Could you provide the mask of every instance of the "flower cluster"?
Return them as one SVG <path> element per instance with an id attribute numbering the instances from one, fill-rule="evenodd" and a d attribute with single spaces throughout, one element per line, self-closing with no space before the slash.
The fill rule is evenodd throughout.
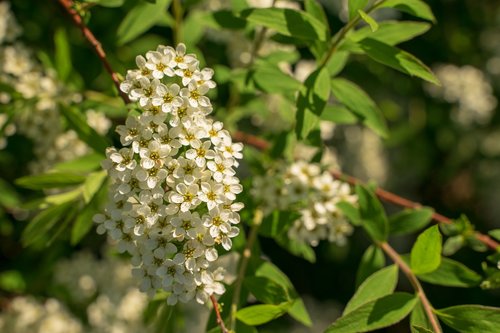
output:
<path id="1" fill-rule="evenodd" d="M 352 194 L 348 184 L 335 180 L 328 171 L 322 171 L 318 164 L 313 164 L 303 161 L 298 161 L 290 165 L 270 169 L 266 175 L 256 178 L 253 183 L 252 194 L 260 204 L 260 205 L 266 215 L 274 210 L 298 210 L 300 217 L 294 221 L 287 234 L 290 238 L 316 246 L 320 240 L 326 239 L 339 245 L 345 244 L 347 236 L 352 233 L 352 226 L 348 222 L 343 214 L 337 206 L 338 202 L 345 201 L 351 203 L 357 203 L 357 197 Z"/>
<path id="2" fill-rule="evenodd" d="M 213 110 L 210 100 L 206 95 L 216 84 L 212 80 L 213 70 L 209 68 L 200 69 L 196 55 L 187 54 L 184 44 L 179 44 L 176 49 L 168 46 L 160 46 L 155 50 L 136 58 L 138 69 L 129 70 L 120 88 L 131 100 L 137 102 L 142 112 L 137 116 L 130 113 L 125 124 L 117 127 L 123 149 L 109 148 L 103 166 L 108 172 L 112 181 L 109 201 L 104 214 L 95 215 L 99 233 L 107 233 L 117 244 L 119 251 L 132 254 L 133 274 L 140 279 L 140 290 L 152 295 L 160 288 L 170 293 L 168 303 L 186 302 L 194 298 L 200 303 L 205 303 L 211 294 L 221 294 L 225 291 L 222 283 L 223 269 L 217 267 L 218 245 L 228 251 L 232 246 L 231 239 L 238 234 L 239 211 L 244 205 L 235 202 L 236 196 L 242 189 L 234 170 L 239 164 L 237 160 L 242 158 L 242 144 L 232 142 L 229 132 L 223 129 L 223 124 L 206 117 Z"/>

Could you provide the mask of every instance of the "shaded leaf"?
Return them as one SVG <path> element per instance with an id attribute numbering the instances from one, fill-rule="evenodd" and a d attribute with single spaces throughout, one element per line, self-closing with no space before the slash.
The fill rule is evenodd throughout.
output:
<path id="1" fill-rule="evenodd" d="M 362 220 L 362 225 L 369 235 L 375 240 L 381 242 L 387 240 L 389 228 L 387 218 L 380 202 L 373 192 L 360 185 L 356 185 L 356 193 L 358 196 L 359 204 L 359 208 Z"/>
<path id="2" fill-rule="evenodd" d="M 410 325 L 413 326 L 417 326 L 432 330 L 432 326 L 424 309 L 422 305 L 420 300 L 418 300 L 414 308 L 411 313 L 410 318 Z"/>
<path id="3" fill-rule="evenodd" d="M 454 306 L 443 309 L 436 310 L 436 313 L 441 321 L 443 321 L 445 324 L 462 333 L 495 332 L 500 332 L 500 308 L 477 305 L 457 305 L 459 306 Z"/>
<path id="4" fill-rule="evenodd" d="M 348 3 L 349 20 L 351 20 L 358 15 L 359 11 L 365 8 L 368 2 L 368 0 L 349 0 Z"/>
<path id="5" fill-rule="evenodd" d="M 82 175 L 66 172 L 51 172 L 49 173 L 41 174 L 39 175 L 27 176 L 19 178 L 15 181 L 16 184 L 22 187 L 36 190 L 40 190 L 52 188 L 61 188 L 80 184 L 85 181 L 86 177 Z"/>
<path id="6" fill-rule="evenodd" d="M 383 252 L 378 246 L 372 245 L 367 248 L 362 257 L 356 276 L 356 286 L 359 286 L 366 278 L 385 266 L 385 257 Z"/>
<path id="7" fill-rule="evenodd" d="M 57 29 L 54 35 L 55 57 L 55 65 L 57 73 L 61 81 L 66 81 L 68 78 L 72 70 L 72 66 L 70 48 L 67 35 L 65 30 L 60 28 L 61 29 Z"/>
<path id="8" fill-rule="evenodd" d="M 434 22 L 436 21 L 431 9 L 424 1 L 420 0 L 385 0 L 379 8 L 394 8 L 401 11 L 420 18 Z"/>
<path id="9" fill-rule="evenodd" d="M 482 277 L 478 274 L 459 262 L 446 258 L 442 258 L 438 268 L 430 273 L 424 274 L 418 274 L 418 278 L 426 282 L 439 285 L 453 287 L 465 287 L 465 288 L 478 286 L 482 282 Z"/>
<path id="10" fill-rule="evenodd" d="M 267 278 L 254 276 L 250 276 L 245 278 L 243 283 L 250 293 L 255 296 L 256 299 L 263 303 L 270 304 L 278 304 L 290 301 L 288 293 L 286 288 L 279 284 Z"/>
<path id="11" fill-rule="evenodd" d="M 415 232 L 426 226 L 431 220 L 434 211 L 430 208 L 418 208 L 420 209 L 404 210 L 396 214 L 389 217 L 389 221 L 390 231 L 391 235 L 403 235 Z"/>

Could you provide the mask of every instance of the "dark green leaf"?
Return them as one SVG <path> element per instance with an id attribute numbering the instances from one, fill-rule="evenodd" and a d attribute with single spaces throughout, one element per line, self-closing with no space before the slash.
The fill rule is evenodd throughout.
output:
<path id="1" fill-rule="evenodd" d="M 341 317 L 326 330 L 325 333 L 350 333 L 365 332 L 390 326 L 400 321 L 406 317 L 414 307 L 418 299 L 413 295 L 405 293 L 395 293 L 365 304 L 346 315 Z"/>
<path id="2" fill-rule="evenodd" d="M 368 2 L 368 0 L 349 0 L 348 2 L 349 20 L 351 20 L 358 15 L 358 11 L 364 9 L 366 6 Z"/>
<path id="3" fill-rule="evenodd" d="M 277 318 L 281 316 L 286 313 L 287 309 L 290 307 L 290 303 L 284 303 L 280 305 L 263 304 L 250 306 L 239 310 L 236 315 L 237 319 L 248 325 L 255 326 L 264 324 Z"/>
<path id="4" fill-rule="evenodd" d="M 418 59 L 412 55 L 404 51 L 392 46 L 371 38 L 367 38 L 360 41 L 359 44 L 363 50 L 369 57 L 378 62 L 411 76 L 416 76 L 422 79 L 440 86 L 439 80 L 434 75 L 430 69 Z"/>
<path id="5" fill-rule="evenodd" d="M 72 70 L 70 47 L 65 29 L 57 29 L 54 35 L 55 55 L 55 64 L 58 75 L 61 81 L 66 81 L 68 78 Z"/>
<path id="6" fill-rule="evenodd" d="M 398 213 L 389 217 L 389 221 L 390 231 L 391 235 L 403 235 L 412 233 L 417 231 L 424 227 L 431 221 L 432 217 L 434 211 L 429 208 L 418 208 L 420 209 L 405 210 Z"/>
<path id="7" fill-rule="evenodd" d="M 122 45 L 134 39 L 151 28 L 152 27 L 162 21 L 168 20 L 169 15 L 166 11 L 171 0 L 159 0 L 154 4 L 143 2 L 138 2 L 136 6 L 131 9 L 120 24 L 117 31 L 117 44 Z"/>
<path id="8" fill-rule="evenodd" d="M 449 307 L 444 309 L 436 310 L 436 313 L 441 321 L 443 321 L 445 324 L 462 333 L 491 333 L 500 332 L 500 308 L 477 305 L 461 305 Z"/>
<path id="9" fill-rule="evenodd" d="M 356 187 L 356 192 L 358 196 L 361 216 L 363 226 L 369 235 L 375 240 L 381 242 L 387 240 L 389 228 L 388 221 L 383 208 L 380 202 L 373 192 L 362 186 L 358 185 Z"/>
<path id="10" fill-rule="evenodd" d="M 347 216 L 351 223 L 355 225 L 361 225 L 361 218 L 360 214 L 359 209 L 349 202 L 343 201 L 340 202 L 335 205 L 341 210 L 343 214 Z"/>
<path id="11" fill-rule="evenodd" d="M 222 10 L 211 13 L 212 22 L 209 22 L 212 27 L 219 28 L 234 30 L 239 30 L 243 29 L 247 26 L 247 22 L 243 19 L 235 15 L 232 11 L 228 10 Z"/>
<path id="12" fill-rule="evenodd" d="M 289 252 L 294 255 L 302 258 L 306 260 L 311 263 L 316 263 L 316 257 L 315 253 L 313 249 L 309 244 L 289 238 L 286 234 L 279 237 L 277 237 L 276 240 L 280 246 L 284 248 Z"/>
<path id="13" fill-rule="evenodd" d="M 371 38 L 382 42 L 389 45 L 395 45 L 412 39 L 424 33 L 430 29 L 431 25 L 423 22 L 399 21 L 385 21 L 379 23 L 378 31 L 374 32 L 368 27 L 363 27 L 355 31 L 348 36 L 348 39 L 355 42 L 358 42 L 366 38 Z M 349 48 L 353 47 L 354 50 L 363 50 L 357 46 L 350 46 Z"/>
<path id="14" fill-rule="evenodd" d="M 21 293 L 25 291 L 26 287 L 26 282 L 22 275 L 19 271 L 15 270 L 9 270 L 0 273 L 0 289 L 9 292 L 17 293 Z"/>
<path id="15" fill-rule="evenodd" d="M 394 8 L 414 16 L 434 22 L 436 21 L 431 9 L 424 1 L 420 0 L 385 0 L 379 8 Z"/>
<path id="16" fill-rule="evenodd" d="M 21 187 L 38 190 L 53 188 L 61 188 L 80 184 L 85 181 L 86 177 L 81 175 L 67 172 L 52 172 L 38 175 L 21 177 L 14 182 Z"/>
<path id="17" fill-rule="evenodd" d="M 250 293 L 254 295 L 256 299 L 263 303 L 270 304 L 278 304 L 290 301 L 290 299 L 286 288 L 279 284 L 267 278 L 261 277 L 251 276 L 245 278 L 243 283 Z"/>
<path id="18" fill-rule="evenodd" d="M 381 112 L 372 99 L 357 85 L 343 78 L 334 78 L 331 82 L 332 91 L 336 99 L 357 115 L 362 118 L 364 123 L 382 137 L 387 137 L 387 127 Z"/>
<path id="19" fill-rule="evenodd" d="M 438 225 L 436 225 L 429 228 L 419 235 L 415 243 L 412 248 L 411 253 L 410 265 L 412 270 L 415 274 L 422 274 L 429 273 L 437 269 L 441 262 L 442 238 Z"/>
<path id="20" fill-rule="evenodd" d="M 377 22 L 370 16 L 366 13 L 360 9 L 358 12 L 360 16 L 369 26 L 372 32 L 376 32 L 378 30 L 379 26 Z"/>
<path id="21" fill-rule="evenodd" d="M 442 258 L 438 268 L 430 273 L 424 274 L 419 274 L 418 278 L 426 282 L 439 285 L 453 287 L 465 287 L 465 288 L 478 286 L 482 282 L 482 277 L 459 262 L 446 258 Z"/>
<path id="22" fill-rule="evenodd" d="M 0 178 L 0 205 L 7 207 L 13 207 L 19 205 L 20 201 L 20 197 L 19 195 L 11 185 L 4 180 Z"/>
<path id="23" fill-rule="evenodd" d="M 300 39 L 326 41 L 328 29 L 322 22 L 311 15 L 305 12 L 284 8 L 253 8 L 243 10 L 240 14 L 240 16 L 248 21 L 274 30 L 286 36 L 294 37 Z"/>
<path id="24" fill-rule="evenodd" d="M 380 269 L 385 266 L 385 257 L 383 251 L 376 246 L 372 245 L 367 248 L 362 257 L 356 276 L 356 286 L 358 286 L 369 276 Z"/>
<path id="25" fill-rule="evenodd" d="M 63 115 L 66 119 L 69 125 L 78 135 L 80 139 L 92 148 L 99 153 L 104 153 L 105 150 L 110 144 L 107 139 L 97 133 L 93 128 L 88 125 L 84 116 L 81 112 L 75 108 L 71 107 L 62 107 L 61 110 Z"/>
<path id="26" fill-rule="evenodd" d="M 382 269 L 369 276 L 358 288 L 355 293 L 346 306 L 343 313 L 344 316 L 361 306 L 367 303 L 393 293 L 398 280 L 398 269 L 396 265 L 392 265 Z"/>

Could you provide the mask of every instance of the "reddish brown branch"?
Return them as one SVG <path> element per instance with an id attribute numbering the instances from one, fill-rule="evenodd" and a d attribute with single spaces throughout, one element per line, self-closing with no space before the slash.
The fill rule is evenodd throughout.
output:
<path id="1" fill-rule="evenodd" d="M 413 209 L 422 207 L 421 203 L 414 202 L 395 194 L 380 188 L 376 188 L 375 193 L 380 199 L 390 203 L 392 203 L 401 207 L 409 208 Z M 253 146 L 258 149 L 263 150 L 267 149 L 270 146 L 268 142 L 250 134 L 240 132 L 236 132 L 234 135 L 235 139 L 249 145 Z M 479 232 L 476 232 L 474 237 L 493 250 L 497 250 L 500 244 L 490 237 Z M 344 181 L 352 185 L 363 184 L 363 182 L 356 178 L 342 173 L 338 171 L 331 171 L 332 175 L 337 179 Z M 449 224 L 453 223 L 453 220 L 441 214 L 434 212 L 432 216 L 433 220 L 442 224 Z"/>
<path id="2" fill-rule="evenodd" d="M 103 64 L 105 69 L 110 75 L 121 97 L 125 103 L 130 103 L 128 96 L 120 90 L 120 80 L 117 74 L 113 70 L 106 57 L 106 53 L 104 51 L 100 42 L 96 38 L 90 29 L 86 26 L 81 17 L 78 13 L 74 8 L 74 4 L 72 0 L 58 0 L 59 2 L 65 9 L 71 17 L 74 23 L 79 27 L 82 32 L 84 36 L 92 46 L 97 55 Z"/>
<path id="3" fill-rule="evenodd" d="M 219 305 L 217 300 L 214 295 L 211 295 L 210 298 L 211 300 L 215 311 L 217 324 L 219 325 L 221 329 L 221 333 L 228 333 L 228 331 L 221 316 Z"/>

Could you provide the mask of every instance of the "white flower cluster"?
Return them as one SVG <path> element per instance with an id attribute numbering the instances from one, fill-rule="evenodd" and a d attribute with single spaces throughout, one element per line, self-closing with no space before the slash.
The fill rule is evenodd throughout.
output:
<path id="1" fill-rule="evenodd" d="M 32 297 L 23 297 L 19 296 L 14 298 L 8 303 L 6 311 L 0 313 L 0 331 L 3 333 L 19 333 L 23 332 L 38 333 L 80 333 L 84 332 L 82 325 L 76 318 L 67 311 L 63 304 L 55 299 L 48 299 L 42 304 Z"/>
<path id="2" fill-rule="evenodd" d="M 442 98 L 448 102 L 458 104 L 458 112 L 452 114 L 454 119 L 459 123 L 464 125 L 481 124 L 487 124 L 490 120 L 497 105 L 497 100 L 494 95 L 492 86 L 482 71 L 471 66 L 458 67 L 450 64 L 446 64 L 433 69 L 442 84 L 442 87 L 432 86 L 428 86 L 427 89 L 432 96 Z"/>
<path id="3" fill-rule="evenodd" d="M 260 204 L 265 214 L 269 213 L 275 210 L 287 211 L 291 210 L 300 212 L 300 217 L 296 220 L 288 231 L 288 236 L 292 239 L 308 243 L 313 246 L 317 246 L 320 240 L 326 239 L 339 245 L 345 244 L 347 236 L 352 233 L 352 227 L 338 207 L 337 202 L 345 201 L 353 204 L 357 202 L 357 196 L 351 193 L 350 185 L 334 179 L 328 171 L 322 171 L 319 165 L 302 161 L 298 161 L 288 166 L 282 166 L 270 169 L 265 176 L 256 177 L 253 183 L 252 194 Z"/>
<path id="4" fill-rule="evenodd" d="M 222 283 L 223 269 L 217 268 L 218 244 L 228 251 L 232 246 L 231 239 L 240 232 L 236 225 L 240 222 L 239 212 L 244 204 L 234 202 L 237 194 L 243 190 L 233 169 L 239 165 L 237 160 L 242 158 L 242 143 L 233 143 L 228 131 L 223 129 L 223 124 L 206 117 L 213 109 L 206 92 L 215 87 L 212 68 L 199 69 L 199 62 L 194 54 L 187 54 L 184 44 L 179 44 L 176 49 L 166 46 L 159 46 L 156 51 L 148 51 L 145 57 L 139 55 L 136 59 L 138 69 L 129 70 L 121 88 L 132 101 L 137 101 L 142 113 L 137 116 L 130 114 L 125 124 L 117 127 L 121 142 L 126 147 L 121 149 L 109 148 L 103 165 L 111 177 L 110 200 L 103 214 L 96 215 L 94 219 L 99 225 L 97 230 L 100 234 L 107 232 L 112 239 L 116 241 L 119 251 L 132 254 L 133 274 L 140 279 L 140 290 L 152 295 L 159 289 L 169 292 L 168 303 L 186 302 L 194 298 L 200 303 L 205 303 L 211 294 L 221 295 L 225 290 Z"/>
<path id="5" fill-rule="evenodd" d="M 90 152 L 86 144 L 78 139 L 76 132 L 64 129 L 61 119 L 58 103 L 72 103 L 81 101 L 81 96 L 66 90 L 53 71 L 44 69 L 35 59 L 30 49 L 15 39 L 20 36 L 21 30 L 10 10 L 9 2 L 0 2 L 0 83 L 10 86 L 20 97 L 16 97 L 4 91 L 0 92 L 0 111 L 7 110 L 13 110 L 13 123 L 8 120 L 7 113 L 0 115 L 0 129 L 3 129 L 3 135 L 8 136 L 14 134 L 16 130 L 34 141 L 34 154 L 36 158 L 30 166 L 31 172 L 36 173 L 43 172 L 51 168 L 54 164 L 72 159 L 86 154 Z M 88 123 L 101 134 L 106 133 L 112 123 L 102 114 L 92 111 L 86 113 Z M 0 140 L 0 149 L 8 143 L 3 136 Z"/>

